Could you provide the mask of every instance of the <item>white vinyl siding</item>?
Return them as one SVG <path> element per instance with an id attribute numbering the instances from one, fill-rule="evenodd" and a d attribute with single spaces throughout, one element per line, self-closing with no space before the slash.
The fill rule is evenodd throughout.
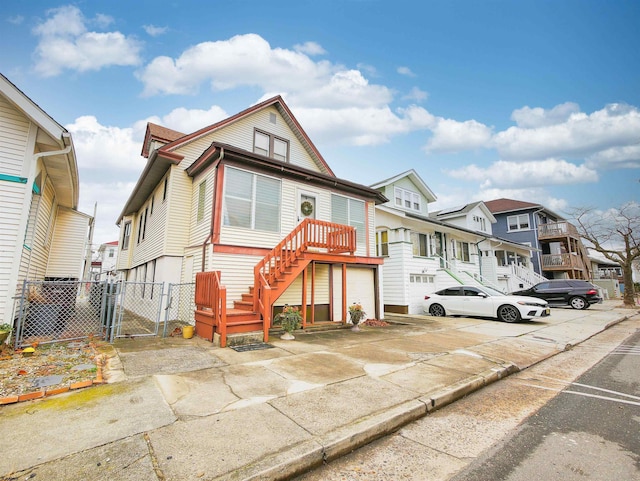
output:
<path id="1" fill-rule="evenodd" d="M 325 264 L 320 264 L 315 266 L 315 272 L 316 276 L 314 286 L 314 305 L 330 304 L 330 285 L 329 266 Z M 295 280 L 277 300 L 274 304 L 276 306 L 283 306 L 287 304 L 294 306 L 300 306 L 302 297 L 302 274 L 295 279 Z M 307 278 L 307 292 L 306 301 L 308 307 L 311 303 L 311 292 L 312 288 L 311 277 L 311 265 L 308 266 L 309 274 Z"/>
<path id="2" fill-rule="evenodd" d="M 4 97 L 0 96 L 0 158 L 2 161 L 0 164 L 0 174 L 26 177 L 24 164 L 25 154 L 28 150 L 30 122 L 23 114 L 6 101 Z"/>
<path id="3" fill-rule="evenodd" d="M 86 245 L 88 232 L 89 216 L 77 212 L 67 208 L 59 207 L 52 243 L 46 275 L 48 277 L 59 277 L 81 279 L 82 277 L 83 264 L 86 253 Z"/>
<path id="4" fill-rule="evenodd" d="M 185 169 L 195 161 L 210 145 L 212 141 L 229 144 L 250 152 L 254 151 L 254 130 L 257 129 L 289 142 L 289 163 L 318 172 L 326 173 L 326 169 L 317 165 L 275 107 L 271 107 L 252 114 L 194 141 L 175 151 L 186 158 L 180 163 L 180 167 Z M 276 124 L 270 123 L 269 114 L 276 114 Z"/>

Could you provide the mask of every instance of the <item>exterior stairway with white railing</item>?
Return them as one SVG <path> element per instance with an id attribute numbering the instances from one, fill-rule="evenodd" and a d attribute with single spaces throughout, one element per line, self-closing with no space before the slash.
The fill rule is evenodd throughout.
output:
<path id="1" fill-rule="evenodd" d="M 511 264 L 509 265 L 511 276 L 508 281 L 510 292 L 523 289 L 527 289 L 532 286 L 541 282 L 547 281 L 548 279 L 542 276 L 531 269 L 526 268 L 520 265 Z"/>

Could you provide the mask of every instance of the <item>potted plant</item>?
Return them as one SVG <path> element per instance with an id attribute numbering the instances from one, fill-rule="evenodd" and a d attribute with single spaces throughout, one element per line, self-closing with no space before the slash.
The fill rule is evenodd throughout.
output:
<path id="1" fill-rule="evenodd" d="M 4 324 L 0 324 L 0 344 L 2 344 L 6 341 L 13 329 L 11 325 L 7 323 L 2 323 Z"/>
<path id="2" fill-rule="evenodd" d="M 280 325 L 285 332 L 280 338 L 284 340 L 292 340 L 296 338 L 291 333 L 300 327 L 302 320 L 302 316 L 297 307 L 293 306 L 285 305 L 282 312 L 276 315 L 275 319 L 275 323 Z"/>
<path id="3" fill-rule="evenodd" d="M 364 318 L 366 314 L 363 310 L 362 305 L 358 303 L 354 303 L 349 306 L 349 316 L 352 323 L 354 327 L 351 329 L 354 331 L 359 331 L 360 329 L 358 325 L 363 318 Z"/>

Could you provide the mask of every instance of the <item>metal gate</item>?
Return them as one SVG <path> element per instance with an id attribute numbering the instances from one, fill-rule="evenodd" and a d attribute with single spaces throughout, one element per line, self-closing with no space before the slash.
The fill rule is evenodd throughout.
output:
<path id="1" fill-rule="evenodd" d="M 194 284 L 168 284 L 165 294 L 165 283 L 154 283 L 114 281 L 91 282 L 69 281 L 24 281 L 22 292 L 17 298 L 14 343 L 17 348 L 37 342 L 47 343 L 93 337 L 113 342 L 117 338 L 147 336 L 165 336 L 184 325 L 193 325 L 194 299 Z"/>

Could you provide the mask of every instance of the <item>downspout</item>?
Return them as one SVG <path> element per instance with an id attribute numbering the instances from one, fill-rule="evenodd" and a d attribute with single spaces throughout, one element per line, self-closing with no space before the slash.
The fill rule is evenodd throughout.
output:
<path id="1" fill-rule="evenodd" d="M 72 149 L 72 145 L 70 144 L 62 150 L 53 151 L 49 151 L 41 152 L 34 154 L 34 159 L 36 162 L 37 167 L 37 160 L 41 158 L 56 155 L 65 155 L 69 153 Z M 48 174 L 45 170 L 43 177 L 42 184 L 41 197 L 37 207 L 36 212 L 35 219 L 39 218 L 38 217 L 43 198 L 47 180 L 48 180 Z M 29 278 L 32 258 L 32 251 L 33 250 L 29 249 L 29 256 L 26 273 L 26 278 Z M 65 136 L 63 136 L 63 144 L 64 140 Z M 34 240 L 35 238 L 35 230 L 34 232 Z"/>
<path id="2" fill-rule="evenodd" d="M 206 251 L 206 247 L 208 242 L 213 238 L 214 232 L 214 228 L 216 212 L 216 204 L 217 190 L 219 186 L 217 184 L 217 175 L 216 173 L 214 184 L 214 193 L 212 201 L 212 210 L 210 226 L 210 230 L 209 234 L 202 245 L 202 259 L 201 272 L 205 272 Z M 224 148 L 221 146 L 220 150 L 219 163 L 224 159 Z"/>

